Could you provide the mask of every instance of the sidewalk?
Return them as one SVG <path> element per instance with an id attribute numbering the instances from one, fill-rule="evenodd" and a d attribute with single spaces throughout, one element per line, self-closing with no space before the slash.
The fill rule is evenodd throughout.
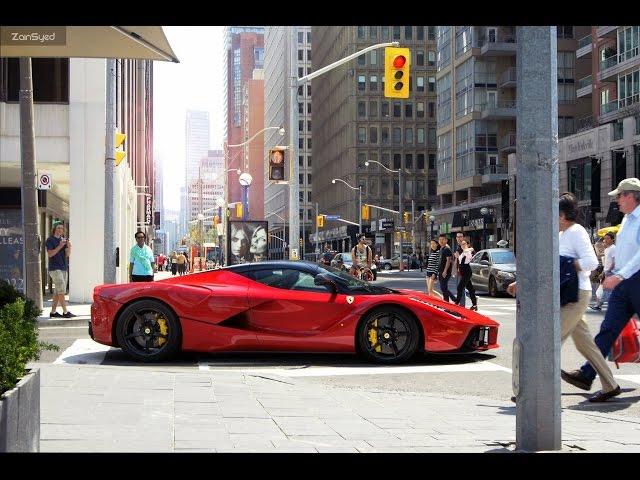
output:
<path id="1" fill-rule="evenodd" d="M 356 390 L 323 386 L 300 379 L 267 374 L 222 371 L 190 372 L 153 371 L 146 366 L 41 365 L 41 452 L 389 452 L 512 452 L 515 446 L 515 407 L 513 403 L 467 396 L 379 391 L 372 387 Z M 562 452 L 640 452 L 640 418 L 632 420 L 611 414 L 563 409 L 562 414 Z"/>

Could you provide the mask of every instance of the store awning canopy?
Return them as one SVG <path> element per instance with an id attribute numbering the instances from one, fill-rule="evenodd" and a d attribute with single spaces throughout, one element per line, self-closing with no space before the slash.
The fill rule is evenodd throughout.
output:
<path id="1" fill-rule="evenodd" d="M 0 38 L 0 56 L 4 57 L 63 58 L 119 58 L 179 62 L 168 41 L 161 26 L 62 26 L 58 27 L 26 26 L 15 27 L 3 26 Z"/>

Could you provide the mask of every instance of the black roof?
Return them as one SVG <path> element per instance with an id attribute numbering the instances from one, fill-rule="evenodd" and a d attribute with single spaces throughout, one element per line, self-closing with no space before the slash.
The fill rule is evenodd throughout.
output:
<path id="1" fill-rule="evenodd" d="M 303 260 L 298 261 L 288 260 L 268 260 L 270 261 L 265 261 L 239 264 L 225 267 L 223 268 L 233 271 L 241 271 L 243 272 L 256 270 L 260 270 L 264 268 L 293 268 L 298 270 L 313 271 L 317 270 L 318 266 L 317 263 Z"/>

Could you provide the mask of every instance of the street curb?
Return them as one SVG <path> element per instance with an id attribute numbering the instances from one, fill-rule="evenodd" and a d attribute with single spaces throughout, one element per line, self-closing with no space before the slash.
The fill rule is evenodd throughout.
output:
<path id="1" fill-rule="evenodd" d="M 42 318 L 42 317 L 38 319 L 38 327 L 53 326 L 64 326 L 68 327 L 73 326 L 88 326 L 88 322 L 90 321 L 90 317 L 86 316 L 69 319 L 56 319 Z"/>

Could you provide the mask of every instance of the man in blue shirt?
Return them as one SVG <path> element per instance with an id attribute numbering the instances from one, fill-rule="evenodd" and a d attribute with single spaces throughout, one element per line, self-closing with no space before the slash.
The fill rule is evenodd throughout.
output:
<path id="1" fill-rule="evenodd" d="M 71 318 L 76 316 L 67 310 L 65 297 L 68 279 L 68 259 L 71 253 L 71 243 L 63 237 L 64 231 L 64 225 L 60 222 L 55 222 L 52 230 L 52 234 L 46 241 L 46 247 L 48 258 L 48 270 L 54 285 L 54 292 L 52 302 L 52 309 L 50 313 L 50 317 L 58 317 Z M 62 315 L 56 312 L 58 304 L 62 307 L 63 311 Z"/>
<path id="2" fill-rule="evenodd" d="M 151 248 L 145 244 L 146 234 L 141 231 L 135 233 L 136 244 L 131 248 L 130 255 L 129 273 L 131 282 L 142 282 L 153 281 L 154 263 L 155 259 Z"/>
<path id="3" fill-rule="evenodd" d="M 607 277 L 603 283 L 603 288 L 612 290 L 609 300 L 609 305 L 599 333 L 595 336 L 595 342 L 606 359 L 613 345 L 624 327 L 634 313 L 640 314 L 640 180 L 636 178 L 628 178 L 619 183 L 618 188 L 608 194 L 616 198 L 621 212 L 626 214 L 617 235 L 616 258 L 612 276 Z M 562 379 L 584 390 L 589 390 L 596 374 L 591 365 L 587 362 L 578 370 L 570 372 L 562 371 Z M 610 392 L 599 392 L 592 401 L 606 401 Z"/>

